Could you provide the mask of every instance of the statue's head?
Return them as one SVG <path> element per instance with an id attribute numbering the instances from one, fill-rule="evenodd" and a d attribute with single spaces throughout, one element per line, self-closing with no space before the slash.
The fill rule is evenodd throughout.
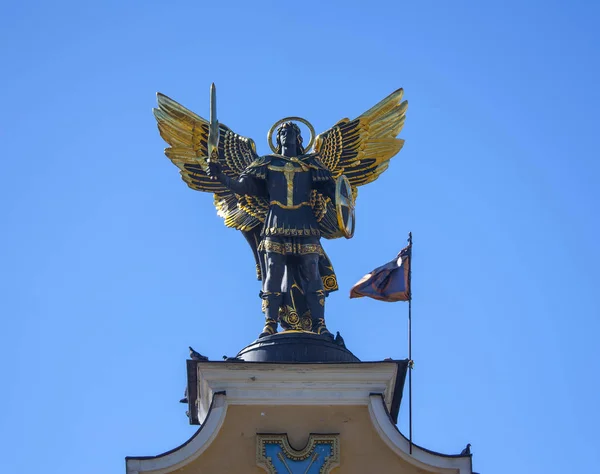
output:
<path id="1" fill-rule="evenodd" d="M 276 153 L 281 153 L 282 147 L 284 145 L 289 145 L 296 144 L 297 154 L 300 155 L 304 153 L 304 148 L 302 145 L 303 140 L 300 129 L 294 122 L 288 121 L 280 125 L 277 130 L 276 145 Z"/>

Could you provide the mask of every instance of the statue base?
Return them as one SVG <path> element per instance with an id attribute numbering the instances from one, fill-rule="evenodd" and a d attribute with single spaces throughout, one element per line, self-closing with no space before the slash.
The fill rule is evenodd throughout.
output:
<path id="1" fill-rule="evenodd" d="M 360 362 L 358 358 L 342 345 L 337 344 L 329 338 L 305 331 L 286 331 L 258 339 L 243 349 L 238 353 L 237 358 L 247 362 L 272 362 L 295 363 L 310 363 L 351 362 Z"/>

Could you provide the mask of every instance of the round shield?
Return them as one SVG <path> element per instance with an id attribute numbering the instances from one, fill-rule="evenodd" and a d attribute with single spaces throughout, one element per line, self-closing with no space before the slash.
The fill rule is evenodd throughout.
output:
<path id="1" fill-rule="evenodd" d="M 345 175 L 340 175 L 336 181 L 336 209 L 339 229 L 347 239 L 352 238 L 355 228 L 355 217 L 354 202 L 351 185 L 349 181 Z"/>

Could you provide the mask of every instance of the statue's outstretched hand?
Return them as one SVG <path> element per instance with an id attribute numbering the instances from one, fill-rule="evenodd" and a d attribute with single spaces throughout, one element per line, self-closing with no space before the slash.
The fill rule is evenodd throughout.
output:
<path id="1" fill-rule="evenodd" d="M 208 166 L 207 175 L 213 180 L 217 180 L 218 178 L 221 173 L 221 167 L 218 163 L 211 161 L 209 163 L 208 161 Z"/>

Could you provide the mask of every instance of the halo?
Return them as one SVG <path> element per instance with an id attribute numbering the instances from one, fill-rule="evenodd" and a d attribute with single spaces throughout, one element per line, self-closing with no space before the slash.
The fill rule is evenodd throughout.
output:
<path id="1" fill-rule="evenodd" d="M 314 143 L 315 136 L 315 132 L 314 128 L 311 123 L 304 119 L 300 117 L 291 116 L 293 117 L 286 117 L 280 120 L 273 124 L 268 133 L 267 137 L 270 149 L 275 153 L 277 152 L 275 147 L 272 142 L 272 136 L 275 129 L 277 127 L 281 124 L 288 121 L 297 121 L 302 123 L 307 126 L 311 135 L 308 145 L 304 147 L 305 151 L 310 150 Z"/>

